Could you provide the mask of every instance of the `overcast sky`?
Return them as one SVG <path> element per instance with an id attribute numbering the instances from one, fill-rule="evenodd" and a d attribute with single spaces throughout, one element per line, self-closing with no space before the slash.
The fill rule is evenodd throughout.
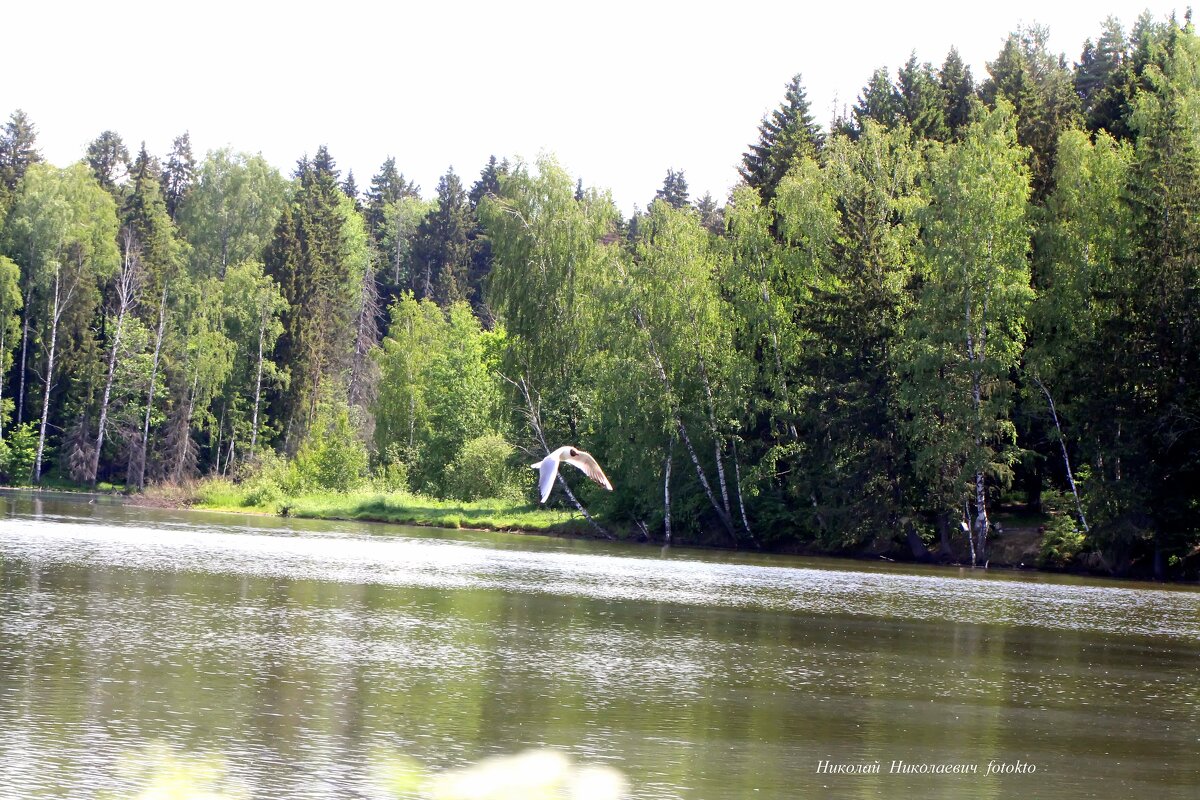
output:
<path id="1" fill-rule="evenodd" d="M 143 139 L 153 154 L 165 155 L 175 135 L 189 130 L 196 155 L 221 146 L 261 153 L 289 176 L 298 158 L 326 143 L 343 173 L 351 168 L 362 190 L 387 156 L 429 196 L 450 165 L 469 187 L 490 155 L 530 158 L 549 151 L 587 185 L 609 188 L 625 213 L 651 199 L 669 167 L 684 170 L 694 198 L 709 190 L 721 201 L 737 179 L 736 166 L 763 115 L 780 104 L 789 77 L 800 71 L 819 122 L 827 126 L 836 105 L 852 104 L 874 68 L 900 66 L 914 49 L 919 59 L 939 65 L 953 44 L 980 79 L 1011 29 L 1034 22 L 1050 27 L 1052 48 L 1073 62 L 1110 13 L 1130 28 L 1143 9 L 1161 18 L 1186 5 L 1118 0 L 1090 2 L 805 2 L 660 2 L 656 0 L 461 2 L 271 2 L 211 0 L 204 2 L 15 0 L 4 5 L 0 116 L 24 108 L 37 126 L 42 154 L 62 166 L 81 157 L 89 141 L 106 128 L 118 131 L 133 152 Z"/>

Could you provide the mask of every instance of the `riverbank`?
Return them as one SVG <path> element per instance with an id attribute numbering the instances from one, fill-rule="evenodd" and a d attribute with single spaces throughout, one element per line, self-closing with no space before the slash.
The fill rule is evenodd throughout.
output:
<path id="1" fill-rule="evenodd" d="M 582 516 L 566 510 L 546 509 L 521 501 L 495 499 L 466 502 L 441 500 L 406 492 L 359 491 L 346 493 L 316 492 L 296 496 L 264 497 L 229 481 L 211 479 L 184 486 L 162 485 L 147 488 L 143 493 L 128 495 L 116 490 L 100 492 L 133 505 L 154 508 L 192 508 L 206 511 L 313 519 L 373 522 L 458 529 L 472 529 L 579 538 L 601 538 Z M 1077 552 L 1059 561 L 1048 561 L 1045 553 L 1053 550 L 1052 531 L 1048 536 L 1047 523 L 1055 518 L 1050 515 L 1033 515 L 1013 509 L 995 514 L 999 530 L 989 538 L 988 568 L 1141 579 L 1151 579 L 1147 566 L 1134 563 L 1121 574 L 1114 574 L 1097 552 Z M 908 544 L 899 539 L 882 536 L 859 547 L 833 552 L 808 543 L 791 546 L 776 552 L 809 557 L 831 557 L 870 561 L 917 562 Z M 965 540 L 952 536 L 950 553 L 939 553 L 935 542 L 925 563 L 956 567 L 970 564 L 970 557 Z M 622 541 L 647 541 L 644 533 L 639 530 L 608 526 Z M 703 542 L 680 542 L 682 546 L 706 547 Z M 62 493 L 73 489 L 55 485 L 48 490 Z M 1200 558 L 1200 553 L 1192 553 L 1188 560 Z M 86 492 L 86 487 L 74 487 L 73 491 Z M 1185 578 L 1173 582 L 1192 582 Z M 9 487 L 28 490 L 32 487 Z"/>
<path id="2" fill-rule="evenodd" d="M 575 533 L 584 526 L 582 518 L 568 512 L 535 507 L 525 502 L 500 499 L 490 499 L 468 502 L 442 500 L 406 492 L 359 491 L 346 493 L 316 492 L 278 498 L 263 498 L 247 492 L 231 482 L 209 480 L 192 487 L 154 487 L 131 499 L 132 503 L 156 506 L 188 507 L 204 510 L 262 514 L 295 518 L 377 522 L 398 524 L 551 534 Z"/>

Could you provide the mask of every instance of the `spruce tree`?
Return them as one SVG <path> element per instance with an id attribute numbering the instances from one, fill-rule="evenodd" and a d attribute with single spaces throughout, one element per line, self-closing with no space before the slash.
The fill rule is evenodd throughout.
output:
<path id="1" fill-rule="evenodd" d="M 172 219 L 176 219 L 179 208 L 196 182 L 196 163 L 192 152 L 189 133 L 186 132 L 174 139 L 172 147 L 162 174 L 161 184 L 168 213 Z"/>
<path id="2" fill-rule="evenodd" d="M 678 210 L 689 206 L 689 196 L 687 182 L 682 170 L 678 171 L 669 168 L 662 186 L 655 194 L 655 200 L 662 200 Z"/>
<path id="3" fill-rule="evenodd" d="M 30 165 L 41 161 L 42 157 L 36 146 L 36 128 L 25 112 L 19 109 L 13 112 L 0 135 L 0 181 L 9 190 L 14 190 Z"/>
<path id="4" fill-rule="evenodd" d="M 494 155 L 489 157 L 488 162 L 480 173 L 480 177 L 473 185 L 468 195 L 472 209 L 476 209 L 483 198 L 490 195 L 495 196 L 499 191 L 501 178 L 508 173 L 507 163 L 502 164 L 498 163 Z"/>
<path id="5" fill-rule="evenodd" d="M 355 209 L 338 187 L 338 170 L 326 147 L 321 146 L 312 160 L 301 159 L 296 172 L 297 190 L 276 227 L 274 239 L 265 252 L 265 272 L 279 285 L 287 305 L 281 319 L 284 329 L 275 347 L 279 365 L 291 373 L 288 391 L 275 393 L 274 414 L 283 424 L 285 449 L 294 453 L 305 437 L 323 391 L 334 391 L 337 377 L 349 369 L 355 341 L 353 318 L 358 311 L 367 250 L 365 229 Z"/>
<path id="6" fill-rule="evenodd" d="M 930 63 L 918 64 L 915 52 L 898 72 L 898 85 L 900 117 L 907 122 L 917 138 L 944 141 L 950 136 L 945 117 L 945 96 Z"/>
<path id="7" fill-rule="evenodd" d="M 405 197 L 419 197 L 420 187 L 406 180 L 396 168 L 396 163 L 394 157 L 388 157 L 381 167 L 379 172 L 372 178 L 371 185 L 366 194 L 366 220 L 373 239 L 378 245 L 385 237 L 388 228 L 386 208 Z"/>
<path id="8" fill-rule="evenodd" d="M 956 48 L 952 47 L 937 74 L 938 81 L 942 92 L 944 107 L 944 119 L 951 136 L 956 136 L 971 122 L 972 110 L 977 96 L 975 84 L 968 65 L 964 63 Z"/>
<path id="9" fill-rule="evenodd" d="M 1048 190 L 1054 162 L 1054 152 L 1059 137 L 1064 131 L 1081 124 L 1080 101 L 1075 89 L 1074 80 L 1062 56 L 1055 56 L 1047 50 L 1048 30 L 1042 27 L 1022 28 L 1010 35 L 996 60 L 987 65 L 990 77 L 983 87 L 983 99 L 994 107 L 997 98 L 1003 97 L 1014 107 L 1017 117 L 1019 143 L 1030 150 L 1034 202 L 1040 202 Z"/>
<path id="10" fill-rule="evenodd" d="M 106 130 L 90 143 L 87 149 L 85 160 L 101 187 L 113 194 L 117 194 L 119 181 L 127 175 L 130 165 L 130 156 L 128 150 L 120 136 L 112 130 Z"/>
<path id="11" fill-rule="evenodd" d="M 796 74 L 787 86 L 784 100 L 780 107 L 762 120 L 759 129 L 759 141 L 751 145 L 743 157 L 739 173 L 748 184 L 759 191 L 764 200 L 773 197 L 777 186 L 796 159 L 805 155 L 813 156 L 821 150 L 824 138 L 813 117 L 800 74 Z"/>
<path id="12" fill-rule="evenodd" d="M 417 299 L 431 298 L 445 308 L 459 300 L 467 300 L 471 293 L 469 278 L 471 259 L 470 235 L 474 226 L 469 202 L 461 181 L 452 168 L 440 179 L 437 189 L 437 207 L 421 222 L 414 245 L 414 270 L 411 287 Z"/>
<path id="13" fill-rule="evenodd" d="M 856 132 L 862 131 L 868 118 L 887 128 L 892 128 L 901 120 L 902 100 L 899 92 L 889 79 L 889 71 L 885 68 L 879 68 L 872 75 L 871 79 L 863 89 L 853 110 L 855 128 Z"/>

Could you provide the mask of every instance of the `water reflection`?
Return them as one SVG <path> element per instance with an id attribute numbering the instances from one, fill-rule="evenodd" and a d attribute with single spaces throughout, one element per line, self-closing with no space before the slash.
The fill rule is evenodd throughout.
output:
<path id="1" fill-rule="evenodd" d="M 954 796 L 1079 796 L 1091 792 L 1193 797 L 1200 725 L 1200 612 L 1195 591 L 1035 579 L 977 579 L 927 572 L 777 566 L 789 561 L 700 555 L 674 549 L 665 561 L 653 550 L 465 532 L 372 535 L 362 526 L 201 517 L 72 502 L 11 500 L 0 524 L 0 785 L 18 795 L 82 796 L 122 786 L 121 755 L 156 740 L 185 752 L 220 752 L 233 779 L 259 797 L 373 796 L 372 769 L 379 753 L 410 756 L 439 769 L 460 766 L 489 755 L 545 745 L 623 770 L 638 797 Z M 1034 761 L 1036 776 L 832 776 L 816 771 L 821 759 L 843 762 L 943 762 Z"/>

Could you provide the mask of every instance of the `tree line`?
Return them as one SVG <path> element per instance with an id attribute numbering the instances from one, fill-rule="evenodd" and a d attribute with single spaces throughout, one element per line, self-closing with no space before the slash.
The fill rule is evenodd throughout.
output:
<path id="1" fill-rule="evenodd" d="M 585 187 L 548 156 L 531 163 L 490 159 L 469 189 L 451 168 L 427 201 L 389 157 L 363 193 L 322 146 L 287 179 L 258 156 L 218 149 L 197 160 L 184 133 L 163 160 L 103 132 L 76 165 L 54 168 L 39 157 L 34 123 L 17 110 L 0 138 L 0 470 L 9 481 L 111 481 L 134 489 L 206 475 L 333 489 L 375 484 L 447 497 L 532 496 L 521 464 L 566 441 L 597 453 L 619 490 L 608 496 L 580 486 L 578 500 L 600 520 L 658 538 L 850 552 L 873 540 L 898 539 L 924 559 L 965 540 L 973 563 L 986 564 L 997 504 L 1015 496 L 1036 511 L 1048 492 L 1065 503 L 1047 535 L 1062 558 L 1090 549 L 1115 573 L 1141 562 L 1158 577 L 1194 570 L 1200 535 L 1200 320 L 1200 47 L 1189 14 L 1184 22 L 1141 17 L 1129 32 L 1111 17 L 1073 64 L 1048 50 L 1045 29 L 1018 29 L 978 81 L 953 49 L 938 68 L 913 56 L 895 72 L 876 70 L 855 102 L 824 129 L 815 122 L 798 74 L 741 159 L 741 182 L 721 206 L 710 195 L 692 202 L 683 172 L 672 169 L 647 207 L 624 219 L 606 191 Z"/>

